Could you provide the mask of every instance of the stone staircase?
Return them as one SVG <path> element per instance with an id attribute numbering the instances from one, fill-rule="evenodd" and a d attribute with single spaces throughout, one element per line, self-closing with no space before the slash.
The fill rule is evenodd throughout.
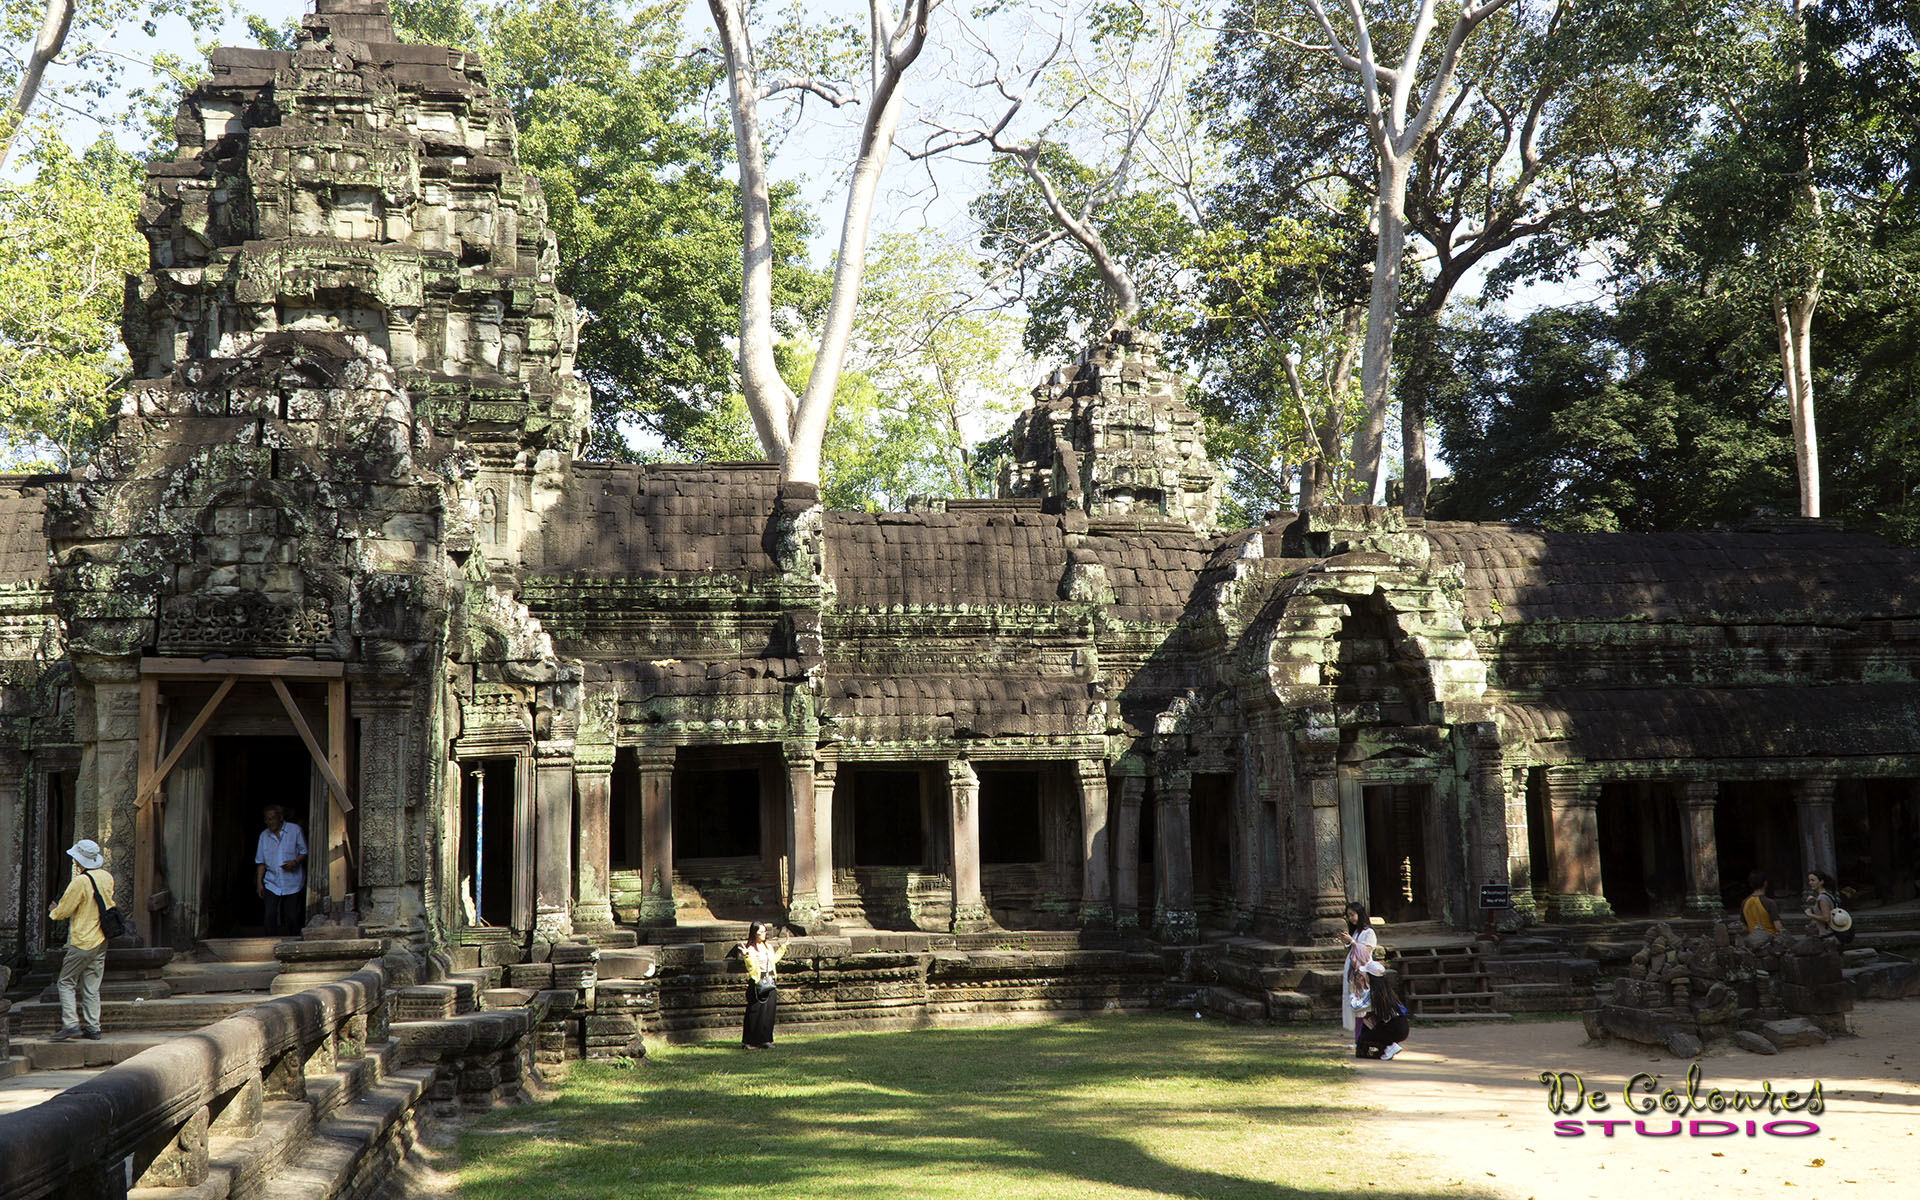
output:
<path id="1" fill-rule="evenodd" d="M 1470 940 L 1461 942 L 1387 948 L 1383 958 L 1398 977 L 1401 995 L 1410 1015 L 1419 1022 L 1511 1020 L 1511 1014 L 1501 1010 L 1500 997 L 1484 967 L 1484 948 Z"/>

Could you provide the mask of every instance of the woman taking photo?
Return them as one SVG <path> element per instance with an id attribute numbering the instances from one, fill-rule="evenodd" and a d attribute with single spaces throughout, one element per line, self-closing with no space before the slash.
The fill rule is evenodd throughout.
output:
<path id="1" fill-rule="evenodd" d="M 1383 973 L 1371 980 L 1368 1010 L 1362 1014 L 1355 1035 L 1355 1057 L 1391 1060 L 1401 1051 L 1403 1042 L 1410 1034 L 1410 1020 L 1406 1007 L 1399 999 L 1391 977 Z M 1381 967 L 1376 961 L 1371 967 Z"/>
<path id="2" fill-rule="evenodd" d="M 777 964 L 785 954 L 787 947 L 784 939 L 777 944 L 769 941 L 770 928 L 765 922 L 754 922 L 750 927 L 748 940 L 736 944 L 748 972 L 745 1014 L 743 1024 L 743 1045 L 747 1048 L 771 1048 L 778 993 L 775 973 Z"/>
<path id="3" fill-rule="evenodd" d="M 1367 971 L 1377 945 L 1377 937 L 1371 927 L 1366 905 L 1358 900 L 1348 903 L 1345 912 L 1347 928 L 1341 935 L 1342 942 L 1349 948 L 1343 967 L 1342 982 L 1343 997 L 1359 995 L 1364 988 L 1364 980 L 1356 978 L 1357 973 L 1375 973 Z M 1351 1003 L 1343 998 L 1342 1009 L 1343 1026 L 1350 1035 L 1354 1034 L 1358 1023 L 1356 1012 Z"/>

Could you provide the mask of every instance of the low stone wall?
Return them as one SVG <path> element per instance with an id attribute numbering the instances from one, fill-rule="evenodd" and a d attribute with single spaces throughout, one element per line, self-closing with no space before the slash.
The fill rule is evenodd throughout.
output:
<path id="1" fill-rule="evenodd" d="M 1167 966 L 1159 953 L 1116 950 L 956 950 L 843 952 L 812 939 L 808 954 L 791 956 L 781 965 L 778 1021 L 783 1029 L 840 1030 L 913 1028 L 1153 1007 L 1161 1002 L 1167 986 Z M 587 1058 L 638 1055 L 648 1037 L 671 1042 L 738 1037 L 744 1007 L 746 976 L 736 959 L 707 960 L 698 945 L 659 947 L 655 974 L 645 979 L 590 979 L 583 989 L 580 1019 L 564 1023 Z"/>

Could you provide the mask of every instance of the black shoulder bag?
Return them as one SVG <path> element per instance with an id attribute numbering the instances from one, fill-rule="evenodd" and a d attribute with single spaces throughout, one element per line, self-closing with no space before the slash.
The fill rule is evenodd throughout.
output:
<path id="1" fill-rule="evenodd" d="M 94 892 L 99 918 L 99 924 L 102 934 L 108 941 L 127 936 L 132 932 L 127 919 L 119 909 L 106 904 L 96 881 L 90 870 L 85 872 L 87 879 Z"/>

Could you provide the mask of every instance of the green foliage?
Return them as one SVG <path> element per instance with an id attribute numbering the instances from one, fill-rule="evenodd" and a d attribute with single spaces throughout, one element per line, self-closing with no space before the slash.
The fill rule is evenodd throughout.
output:
<path id="1" fill-rule="evenodd" d="M 1250 1200 L 1327 1195 L 1335 1168 L 1344 1177 L 1337 1194 L 1381 1194 L 1423 1200 L 1449 1191 L 1387 1154 L 1355 1154 L 1353 1131 L 1366 1114 L 1356 1107 L 1350 1077 L 1328 1038 L 1145 1015 L 1027 1027 L 822 1035 L 781 1033 L 772 1051 L 747 1053 L 736 1044 L 651 1045 L 644 1062 L 581 1065 L 544 1106 L 477 1116 L 460 1134 L 458 1189 L 469 1200 L 523 1198 L 532 1179 L 552 1199 L 664 1194 L 694 1200 L 747 1197 L 799 1200 L 908 1196 L 921 1200 L 1112 1200 L 1155 1196 Z"/>
<path id="2" fill-rule="evenodd" d="M 902 509 L 910 497 L 978 496 L 992 493 L 993 479 L 974 455 L 971 438 L 1010 423 L 1017 401 L 1006 381 L 1014 324 L 1008 316 L 973 305 L 973 263 L 955 251 L 900 234 L 878 238 L 871 249 L 851 352 L 836 391 L 823 448 L 821 495 L 828 506 L 873 511 Z M 775 348 L 782 377 L 797 391 L 812 371 L 812 351 L 790 340 Z M 743 403 L 738 406 L 734 437 L 752 441 Z"/>
<path id="3" fill-rule="evenodd" d="M 1086 251 L 1062 236 L 1037 187 L 1012 160 L 999 156 L 989 165 L 988 185 L 969 209 L 981 227 L 980 246 L 1011 279 L 1011 290 L 1025 299 L 1028 315 L 1021 342 L 1028 355 L 1044 360 L 1072 359 L 1114 323 L 1115 304 Z M 1135 326 L 1148 331 L 1169 332 L 1184 327 L 1182 273 L 1198 231 L 1166 193 L 1146 188 L 1107 196 L 1096 204 L 1090 222 L 1133 277 L 1144 306 Z M 1107 186 L 1106 175 L 1078 160 L 1064 147 L 1049 142 L 1042 149 L 1039 162 L 1068 208 L 1079 210 L 1092 190 Z"/>
<path id="4" fill-rule="evenodd" d="M 136 164 L 105 136 L 77 157 L 56 136 L 39 138 L 20 164 L 29 174 L 22 183 L 0 183 L 0 412 L 4 459 L 9 469 L 67 469 L 100 445 L 126 379 L 128 360 L 120 341 L 119 322 L 125 276 L 145 266 L 147 247 L 133 225 L 143 192 Z"/>
<path id="5" fill-rule="evenodd" d="M 651 3 L 632 10 L 618 0 L 539 0 L 533 3 L 394 0 L 395 23 L 413 39 L 477 48 L 494 86 L 512 106 L 521 135 L 521 161 L 542 182 L 559 248 L 558 286 L 578 301 L 585 315 L 577 362 L 594 393 L 592 454 L 615 459 L 638 457 L 629 435 L 641 431 L 677 453 L 706 455 L 729 447 L 729 398 L 737 389 L 737 368 L 729 340 L 736 329 L 740 282 L 738 198 L 727 172 L 732 143 L 723 111 L 705 103 L 720 69 L 710 57 L 680 54 L 680 5 Z M 810 221 L 789 187 L 776 193 L 774 213 L 775 301 L 782 311 L 805 316 L 824 304 L 824 280 L 805 265 L 804 244 Z"/>
<path id="6" fill-rule="evenodd" d="M 179 55 L 160 48 L 162 35 L 183 26 L 192 30 L 219 27 L 233 0 L 75 0 L 73 17 L 62 50 L 48 68 L 28 120 L 30 137 L 33 115 L 59 111 L 68 116 L 83 116 L 105 128 L 130 132 L 150 128 L 162 111 L 169 123 L 181 89 L 198 71 Z M 0 55 L 0 91 L 11 101 L 42 24 L 47 0 L 0 0 L 0 24 L 6 52 Z M 152 70 L 143 85 L 141 73 Z"/>
<path id="7" fill-rule="evenodd" d="M 1590 306 L 1540 310 L 1516 322 L 1496 315 L 1442 330 L 1456 367 L 1433 404 L 1441 451 L 1454 473 L 1434 493 L 1430 514 L 1440 519 L 1505 520 L 1573 531 L 1673 530 L 1736 522 L 1763 508 L 1792 512 L 1794 497 L 1786 416 L 1769 403 L 1769 330 L 1752 322 L 1726 321 L 1676 287 L 1643 292 L 1619 315 Z"/>

